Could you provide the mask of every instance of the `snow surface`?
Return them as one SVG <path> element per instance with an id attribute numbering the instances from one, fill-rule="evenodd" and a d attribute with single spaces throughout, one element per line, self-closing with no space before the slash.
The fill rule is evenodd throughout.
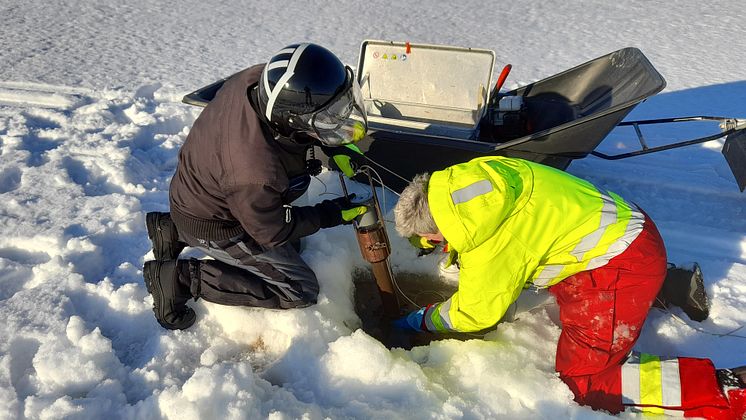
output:
<path id="1" fill-rule="evenodd" d="M 515 323 L 503 324 L 483 340 L 437 342 L 410 350 L 388 350 L 361 330 L 353 308 L 351 271 L 364 266 L 349 226 L 323 231 L 310 238 L 304 256 L 322 282 L 319 304 L 302 310 L 280 311 L 227 307 L 197 301 L 198 324 L 184 332 L 165 331 L 156 324 L 141 273 L 142 262 L 152 257 L 144 226 L 145 212 L 167 209 L 167 189 L 179 149 L 200 109 L 179 103 L 183 94 L 264 59 L 288 43 L 307 40 L 325 45 L 354 66 L 362 39 L 384 39 L 496 49 L 499 68 L 509 61 L 514 67 L 506 87 L 513 89 L 625 46 L 639 47 L 669 82 L 666 90 L 638 107 L 630 118 L 655 118 L 688 115 L 746 116 L 746 15 L 739 0 L 703 2 L 591 1 L 450 2 L 318 1 L 283 2 L 110 0 L 87 2 L 4 0 L 0 6 L 0 199 L 0 418 L 194 418 L 603 418 L 609 415 L 578 406 L 553 370 L 555 345 L 560 332 L 548 308 L 521 315 Z M 666 241 L 672 263 L 700 262 L 713 303 L 710 319 L 700 324 L 690 321 L 680 310 L 670 314 L 652 310 L 636 349 L 666 355 L 710 356 L 718 367 L 746 364 L 746 305 L 746 202 L 719 152 L 722 140 L 707 144 L 618 162 L 589 158 L 574 162 L 568 170 L 637 202 L 655 219 Z M 404 242 L 395 238 L 394 270 L 436 273 L 435 257 L 417 260 Z M 311 185 L 310 201 L 338 191 L 336 176 L 325 172 Z M 628 150 L 632 133 L 617 130 L 599 147 L 603 151 Z M 675 138 L 699 135 L 698 127 L 674 129 Z M 665 133 L 653 133 L 651 143 L 670 140 Z M 388 195 L 388 209 L 396 198 Z"/>

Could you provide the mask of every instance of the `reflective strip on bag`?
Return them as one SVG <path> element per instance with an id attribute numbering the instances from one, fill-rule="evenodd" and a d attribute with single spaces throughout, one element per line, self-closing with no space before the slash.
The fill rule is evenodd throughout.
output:
<path id="1" fill-rule="evenodd" d="M 627 361 L 623 364 L 621 373 L 622 381 L 622 403 L 626 405 L 645 406 L 640 408 L 646 412 L 664 414 L 663 407 L 674 408 L 681 406 L 681 388 L 679 370 L 679 363 L 677 358 L 661 360 L 658 356 L 642 353 L 633 353 Z"/>

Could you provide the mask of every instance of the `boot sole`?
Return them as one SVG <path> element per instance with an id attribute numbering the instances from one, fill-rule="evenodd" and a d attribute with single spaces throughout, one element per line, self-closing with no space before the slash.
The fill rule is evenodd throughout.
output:
<path id="1" fill-rule="evenodd" d="M 196 314 L 191 308 L 187 307 L 183 318 L 184 324 L 178 326 L 160 321 L 166 316 L 163 312 L 163 293 L 162 286 L 160 282 L 159 268 L 159 264 L 146 264 L 144 268 L 144 276 L 146 288 L 153 298 L 153 312 L 158 323 L 164 328 L 172 330 L 180 330 L 185 329 L 193 325 L 196 319 Z"/>
<path id="2" fill-rule="evenodd" d="M 693 320 L 701 322 L 709 317 L 709 313 L 710 305 L 708 296 L 707 296 L 702 275 L 698 265 L 693 274 L 693 279 L 694 279 L 687 301 L 687 306 L 683 308 L 685 312 Z"/>

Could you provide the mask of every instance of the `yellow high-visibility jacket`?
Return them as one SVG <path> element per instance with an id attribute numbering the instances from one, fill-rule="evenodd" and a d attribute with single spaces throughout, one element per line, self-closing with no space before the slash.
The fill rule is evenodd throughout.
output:
<path id="1" fill-rule="evenodd" d="M 427 328 L 432 331 L 478 331 L 496 324 L 519 295 L 522 289 L 529 286 L 548 287 L 576 273 L 605 265 L 613 257 L 623 252 L 642 230 L 644 219 L 643 213 L 614 193 L 601 191 L 588 182 L 556 169 L 524 160 L 492 156 L 479 158 L 435 172 L 431 176 L 428 187 L 428 201 L 433 218 L 450 246 L 459 253 L 460 270 L 458 291 L 447 301 L 430 306 L 424 315 Z"/>

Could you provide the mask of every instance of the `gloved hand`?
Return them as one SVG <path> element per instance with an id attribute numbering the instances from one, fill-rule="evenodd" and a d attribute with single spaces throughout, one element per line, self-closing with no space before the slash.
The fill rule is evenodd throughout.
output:
<path id="1" fill-rule="evenodd" d="M 431 253 L 436 249 L 436 245 L 431 242 L 427 239 L 418 235 L 414 235 L 410 237 L 409 236 L 408 240 L 412 246 L 418 249 L 418 253 L 417 256 L 420 257 L 425 255 L 429 255 Z"/>
<path id="2" fill-rule="evenodd" d="M 321 228 L 328 228 L 344 224 L 350 224 L 354 218 L 365 213 L 368 210 L 366 206 L 355 205 L 350 202 L 355 197 L 354 193 L 349 195 L 349 198 L 345 197 L 336 198 L 332 200 L 325 200 L 319 203 L 314 206 L 319 212 Z"/>
<path id="3" fill-rule="evenodd" d="M 341 170 L 343 174 L 349 178 L 351 178 L 355 175 L 355 171 L 354 164 L 351 160 L 351 158 L 347 155 L 340 154 L 332 156 L 332 157 L 337 167 Z"/>
<path id="4" fill-rule="evenodd" d="M 443 250 L 449 253 L 443 261 L 443 267 L 450 267 L 450 266 L 455 264 L 457 268 L 459 267 L 458 256 L 458 252 L 454 249 L 449 249 L 448 245 L 446 245 Z"/>
<path id="5" fill-rule="evenodd" d="M 343 221 L 343 224 L 348 224 L 352 222 L 355 218 L 364 214 L 368 211 L 366 206 L 356 206 L 351 208 L 342 210 L 341 213 Z"/>
<path id="6" fill-rule="evenodd" d="M 423 318 L 426 311 L 428 307 L 423 307 L 418 310 L 410 313 L 404 317 L 398 319 L 393 322 L 393 326 L 396 328 L 407 331 L 424 332 Z"/>
<path id="7" fill-rule="evenodd" d="M 311 176 L 317 176 L 321 173 L 322 169 L 322 162 L 318 159 L 310 159 L 305 161 L 305 169 L 307 174 Z"/>

